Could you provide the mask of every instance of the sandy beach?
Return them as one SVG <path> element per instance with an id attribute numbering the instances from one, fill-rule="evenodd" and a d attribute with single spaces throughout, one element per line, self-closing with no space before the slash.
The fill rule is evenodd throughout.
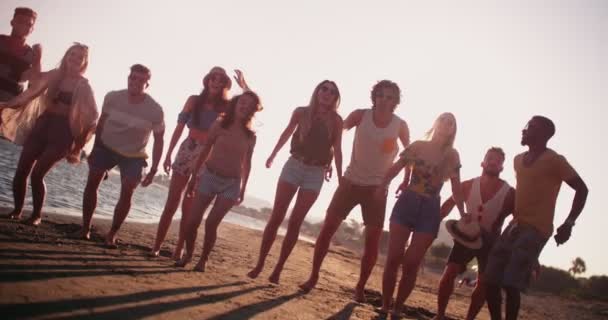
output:
<path id="1" fill-rule="evenodd" d="M 257 280 L 250 279 L 245 275 L 255 263 L 261 239 L 261 232 L 226 223 L 220 226 L 217 243 L 212 253 L 205 273 L 191 272 L 194 262 L 184 269 L 174 267 L 169 255 L 176 240 L 177 225 L 172 226 L 159 258 L 147 258 L 147 253 L 152 243 L 156 229 L 156 224 L 125 223 L 119 235 L 120 241 L 118 249 L 107 249 L 102 244 L 102 236 L 108 228 L 110 221 L 96 218 L 92 241 L 84 241 L 71 236 L 79 230 L 80 218 L 54 214 L 47 216 L 40 227 L 31 227 L 4 218 L 0 220 L 0 308 L 3 319 L 299 319 L 383 319 L 375 310 L 380 304 L 382 265 L 376 267 L 368 285 L 367 303 L 356 303 L 351 299 L 359 268 L 358 253 L 335 245 L 325 261 L 317 288 L 307 294 L 300 292 L 297 286 L 308 277 L 313 248 L 312 244 L 300 241 L 287 262 L 280 285 L 270 285 L 267 278 L 278 256 L 280 236 L 271 251 L 266 268 Z M 598 310 L 608 310 L 607 304 L 571 301 L 557 296 L 523 295 L 520 319 L 603 319 Z M 431 319 L 434 315 L 439 274 L 427 271 L 419 277 L 417 286 L 408 301 L 406 319 Z M 466 314 L 471 288 L 457 288 L 450 303 L 447 314 L 453 319 L 462 319 Z M 484 307 L 478 319 L 488 319 L 488 312 Z M 202 228 L 197 243 L 200 254 Z"/>

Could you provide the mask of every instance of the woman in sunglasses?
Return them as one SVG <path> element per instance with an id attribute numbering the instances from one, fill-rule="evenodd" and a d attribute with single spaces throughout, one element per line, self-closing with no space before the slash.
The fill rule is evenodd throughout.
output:
<path id="1" fill-rule="evenodd" d="M 4 136 L 17 144 L 22 144 L 23 147 L 13 181 L 14 210 L 9 214 L 9 218 L 20 220 L 27 188 L 27 178 L 31 175 L 31 182 L 33 202 L 33 213 L 26 223 L 32 225 L 40 225 L 42 209 L 46 193 L 44 178 L 54 165 L 65 157 L 71 163 L 79 162 L 81 149 L 91 137 L 99 115 L 92 90 L 87 79 L 83 76 L 88 66 L 88 47 L 76 42 L 65 53 L 58 68 L 40 74 L 39 79 L 21 94 L 9 101 L 0 105 L 0 110 L 5 109 L 2 115 L 2 126 L 0 130 Z"/>
<path id="2" fill-rule="evenodd" d="M 163 166 L 167 175 L 173 169 L 166 203 L 158 225 L 156 238 L 150 255 L 154 257 L 159 255 L 161 245 L 165 238 L 174 215 L 178 207 L 184 191 L 190 178 L 197 175 L 193 171 L 195 162 L 204 147 L 211 126 L 221 114 L 225 113 L 229 103 L 228 92 L 231 87 L 231 80 L 224 69 L 216 66 L 211 69 L 203 79 L 203 89 L 201 93 L 189 97 L 178 117 L 178 123 L 173 133 Z M 172 259 L 179 260 L 182 255 L 184 243 L 184 236 L 180 230 L 184 230 L 184 224 L 188 219 L 193 198 L 185 195 L 182 202 L 182 218 L 180 222 L 179 238 Z M 172 155 L 174 149 L 181 136 L 185 125 L 189 128 L 188 137 L 183 141 L 173 162 Z M 242 89 L 249 90 L 240 70 L 236 70 L 236 81 Z"/>
<path id="3" fill-rule="evenodd" d="M 281 135 L 274 149 L 266 162 L 266 167 L 270 168 L 276 155 L 279 151 L 291 137 L 291 156 L 285 164 L 280 175 L 277 185 L 273 210 L 264 232 L 257 264 L 247 275 L 252 278 L 256 278 L 263 269 L 265 260 L 276 237 L 278 229 L 284 219 L 288 208 L 297 191 L 296 201 L 289 221 L 287 233 L 284 239 L 279 259 L 268 281 L 278 283 L 284 265 L 298 238 L 300 227 L 306 215 L 316 200 L 323 184 L 324 180 L 329 180 L 328 172 L 333 158 L 335 162 L 338 179 L 342 177 L 342 160 L 341 143 L 343 120 L 337 112 L 340 100 L 340 95 L 336 84 L 332 81 L 324 80 L 314 90 L 309 105 L 296 108 L 287 126 Z"/>

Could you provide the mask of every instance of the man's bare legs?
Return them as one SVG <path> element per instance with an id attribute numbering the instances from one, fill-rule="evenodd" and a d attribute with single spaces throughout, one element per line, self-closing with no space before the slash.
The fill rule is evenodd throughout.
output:
<path id="1" fill-rule="evenodd" d="M 297 196 L 295 205 L 290 217 L 287 232 L 283 241 L 279 258 L 272 273 L 269 278 L 269 281 L 278 285 L 280 279 L 280 275 L 283 269 L 285 263 L 297 242 L 301 225 L 306 215 L 316 200 L 319 194 L 317 191 L 304 190 L 300 189 Z"/>
<path id="2" fill-rule="evenodd" d="M 471 298 L 471 302 L 468 310 L 466 319 L 471 320 L 475 319 L 478 314 L 483 306 L 485 302 L 486 292 L 486 286 L 482 276 L 478 273 L 476 285 L 472 293 Z"/>
<path id="3" fill-rule="evenodd" d="M 193 256 L 196 238 L 197 238 L 198 229 L 202 221 L 205 212 L 214 198 L 214 196 L 205 195 L 197 193 L 193 201 L 192 207 L 185 223 L 185 227 L 180 230 L 185 241 L 186 251 L 179 261 L 174 264 L 178 267 L 183 267 L 191 261 Z"/>
<path id="4" fill-rule="evenodd" d="M 437 302 L 437 314 L 434 318 L 434 320 L 440 320 L 444 318 L 447 307 L 450 297 L 453 292 L 454 288 L 454 282 L 456 278 L 461 271 L 463 266 L 449 261 L 445 268 L 439 284 Z"/>
<path id="5" fill-rule="evenodd" d="M 365 302 L 365 297 L 364 292 L 365 286 L 375 266 L 377 259 L 380 239 L 383 229 L 379 226 L 365 226 L 365 238 L 364 251 L 361 260 L 361 266 L 359 279 L 355 289 L 355 301 L 360 302 Z"/>
<path id="6" fill-rule="evenodd" d="M 151 256 L 158 256 L 161 245 L 165 238 L 172 221 L 172 219 L 179 205 L 184 190 L 188 181 L 188 177 L 183 176 L 174 172 L 171 179 L 166 202 L 158 225 L 157 232 L 153 248 L 150 253 Z M 182 212 L 182 220 L 184 219 L 185 211 Z M 180 246 L 179 241 L 178 242 L 178 246 Z"/>
<path id="7" fill-rule="evenodd" d="M 328 251 L 331 240 L 333 236 L 339 227 L 343 220 L 342 218 L 328 213 L 326 216 L 323 226 L 315 244 L 312 268 L 311 273 L 307 281 L 300 285 L 301 289 L 307 292 L 313 289 L 318 280 L 320 269 L 324 259 Z"/>
<path id="8" fill-rule="evenodd" d="M 89 166 L 89 172 L 86 186 L 85 187 L 83 198 L 83 224 L 82 228 L 81 237 L 88 240 L 90 239 L 90 234 L 92 223 L 92 217 L 94 213 L 97 203 L 98 188 L 106 173 L 106 171 Z"/>
<path id="9" fill-rule="evenodd" d="M 263 269 L 265 261 L 274 241 L 275 241 L 278 229 L 284 220 L 287 210 L 297 190 L 297 187 L 285 181 L 279 180 L 277 184 L 274 204 L 271 216 L 264 230 L 263 236 L 258 259 L 256 266 L 247 275 L 251 278 L 256 278 Z"/>
<path id="10" fill-rule="evenodd" d="M 397 294 L 393 308 L 393 313 L 400 314 L 405 301 L 409 296 L 415 285 L 419 266 L 427 250 L 432 243 L 435 237 L 434 234 L 413 232 L 411 243 L 406 250 L 403 258 L 402 273 L 402 277 L 399 283 Z"/>
<path id="11" fill-rule="evenodd" d="M 389 241 L 387 257 L 383 274 L 382 291 L 382 305 L 381 310 L 386 313 L 390 310 L 393 294 L 396 284 L 398 268 L 403 259 L 405 247 L 410 235 L 411 231 L 409 228 L 395 223 L 390 223 L 389 232 Z"/>
<path id="12" fill-rule="evenodd" d="M 105 243 L 110 246 L 115 246 L 116 242 L 116 236 L 122 224 L 126 218 L 129 212 L 131 206 L 133 194 L 139 182 L 133 179 L 123 178 L 121 181 L 121 190 L 119 198 L 115 208 L 114 213 L 111 229 L 106 236 Z"/>
<path id="13" fill-rule="evenodd" d="M 217 230 L 221 222 L 230 209 L 235 205 L 236 201 L 232 199 L 229 199 L 218 196 L 205 223 L 205 231 L 203 248 L 200 260 L 194 268 L 195 271 L 204 272 L 209 255 L 215 244 L 217 237 Z"/>

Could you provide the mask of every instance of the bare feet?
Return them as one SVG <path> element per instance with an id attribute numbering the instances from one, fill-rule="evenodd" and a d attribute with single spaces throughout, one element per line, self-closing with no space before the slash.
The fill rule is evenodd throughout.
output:
<path id="1" fill-rule="evenodd" d="M 205 261 L 201 259 L 196 265 L 193 269 L 194 271 L 201 272 L 205 272 L 206 261 Z"/>
<path id="2" fill-rule="evenodd" d="M 278 286 L 280 279 L 280 272 L 274 271 L 273 272 L 269 277 L 268 279 L 270 283 L 277 284 Z"/>
<path id="3" fill-rule="evenodd" d="M 109 248 L 113 249 L 117 248 L 116 239 L 116 234 L 115 234 L 111 232 L 107 234 L 105 241 L 105 245 Z"/>
<path id="4" fill-rule="evenodd" d="M 22 211 L 18 211 L 14 210 L 12 212 L 8 214 L 7 218 L 11 220 L 20 220 L 22 215 Z"/>
<path id="5" fill-rule="evenodd" d="M 183 267 L 189 263 L 191 261 L 192 257 L 190 256 L 183 256 L 180 260 L 175 262 L 175 267 Z"/>
<path id="6" fill-rule="evenodd" d="M 247 272 L 247 276 L 253 279 L 257 278 L 261 272 L 263 268 L 264 267 L 258 266 L 257 266 L 253 269 L 248 273 Z"/>
<path id="7" fill-rule="evenodd" d="M 311 276 L 307 281 L 299 286 L 301 290 L 302 290 L 307 293 L 308 292 L 312 290 L 315 286 L 318 280 L 318 277 L 313 277 Z"/>
<path id="8" fill-rule="evenodd" d="M 39 216 L 31 216 L 31 217 L 23 222 L 24 224 L 32 226 L 37 226 L 41 224 L 42 218 Z"/>
<path id="9" fill-rule="evenodd" d="M 179 249 L 177 247 L 173 253 L 172 258 L 174 261 L 178 261 L 182 259 L 183 253 L 183 249 Z"/>
<path id="10" fill-rule="evenodd" d="M 364 292 L 364 288 L 360 288 L 358 285 L 355 289 L 354 300 L 359 303 L 365 303 L 366 301 L 365 293 Z"/>

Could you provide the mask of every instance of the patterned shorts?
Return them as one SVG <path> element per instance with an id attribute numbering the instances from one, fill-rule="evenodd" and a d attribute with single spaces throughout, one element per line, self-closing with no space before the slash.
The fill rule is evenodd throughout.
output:
<path id="1" fill-rule="evenodd" d="M 174 172 L 180 175 L 188 177 L 193 173 L 194 166 L 198 158 L 204 147 L 204 142 L 198 141 L 193 138 L 189 137 L 183 141 L 179 149 L 174 162 L 173 163 L 172 168 Z"/>

